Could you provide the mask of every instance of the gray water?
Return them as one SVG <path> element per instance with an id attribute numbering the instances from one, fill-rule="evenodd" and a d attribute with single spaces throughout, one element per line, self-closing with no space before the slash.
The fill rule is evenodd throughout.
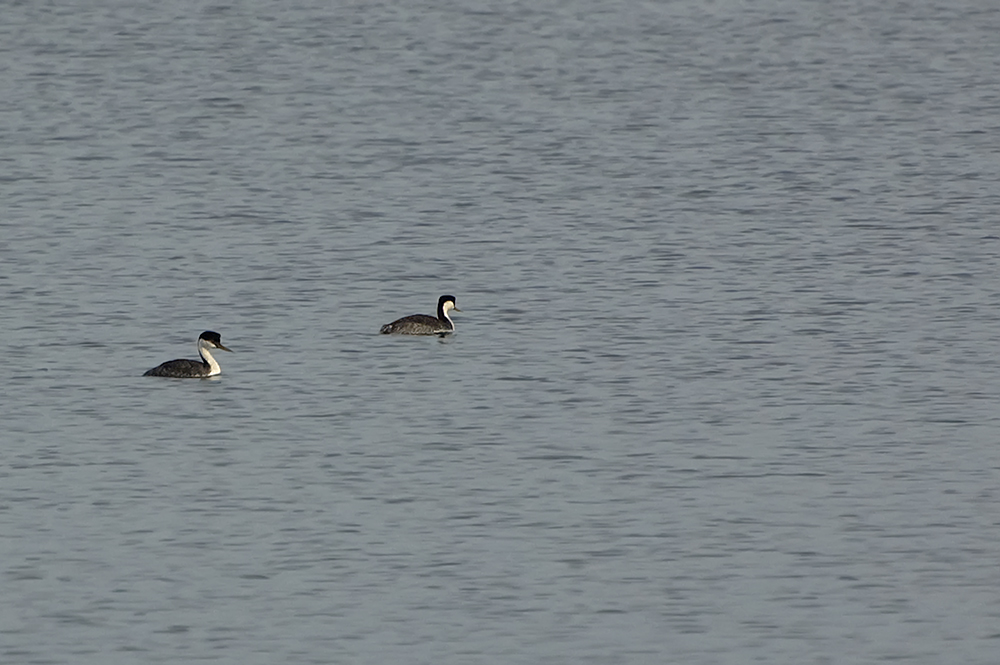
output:
<path id="1" fill-rule="evenodd" d="M 0 331 L 0 660 L 4 663 L 780 663 L 996 663 L 1000 652 L 1000 538 L 999 353 L 1000 14 L 990 2 L 700 2 L 126 3 L 6 4 L 0 24 Z M 194 357 L 197 334 L 216 329 L 230 348 L 217 381 L 142 378 L 143 371 L 170 358 Z M 447 339 L 379 336 L 378 326 L 406 314 L 432 311 L 442 292 L 458 296 L 457 333 Z"/>

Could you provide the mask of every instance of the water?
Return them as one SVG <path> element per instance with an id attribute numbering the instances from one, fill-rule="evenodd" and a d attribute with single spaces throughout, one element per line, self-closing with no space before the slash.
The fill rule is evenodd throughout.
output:
<path id="1" fill-rule="evenodd" d="M 2 35 L 0 279 L 3 365 L 0 425 L 0 659 L 12 663 L 748 663 L 994 663 L 1000 645 L 997 561 L 1000 493 L 997 227 L 999 14 L 987 3 L 637 3 L 624 7 L 582 1 L 529 3 L 157 4 L 5 7 Z M 140 375 L 163 360 L 194 356 L 198 332 L 218 329 L 228 347 L 219 381 L 154 380 Z M 447 340 L 378 336 L 379 325 L 412 312 L 430 313 L 442 292 L 458 296 L 457 333 Z"/>

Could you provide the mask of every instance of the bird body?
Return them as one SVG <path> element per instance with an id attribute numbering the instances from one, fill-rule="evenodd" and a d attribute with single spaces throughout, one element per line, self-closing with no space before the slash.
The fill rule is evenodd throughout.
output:
<path id="1" fill-rule="evenodd" d="M 454 332 L 455 326 L 448 314 L 451 310 L 460 311 L 456 305 L 455 297 L 450 295 L 443 295 L 439 298 L 437 310 L 438 317 L 421 314 L 410 315 L 384 325 L 380 328 L 380 333 L 385 334 L 431 335 L 440 334 L 446 334 Z"/>
<path id="2" fill-rule="evenodd" d="M 219 349 L 230 352 L 232 351 L 221 343 L 221 337 L 218 333 L 211 331 L 205 331 L 199 336 L 198 343 L 199 354 L 202 360 L 198 361 L 186 359 L 179 359 L 165 362 L 160 365 L 145 372 L 143 376 L 149 376 L 179 378 L 207 378 L 221 374 L 221 367 L 211 353 L 210 349 Z"/>

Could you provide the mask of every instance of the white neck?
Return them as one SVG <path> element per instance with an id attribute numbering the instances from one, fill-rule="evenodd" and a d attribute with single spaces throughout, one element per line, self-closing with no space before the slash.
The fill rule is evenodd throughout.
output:
<path id="1" fill-rule="evenodd" d="M 441 314 L 451 325 L 454 329 L 454 323 L 449 315 L 449 311 L 454 308 L 454 304 L 449 301 L 445 303 L 441 308 Z"/>
<path id="2" fill-rule="evenodd" d="M 208 376 L 213 376 L 221 374 L 221 368 L 217 361 L 215 360 L 210 351 L 211 346 L 204 340 L 199 339 L 198 346 L 199 353 L 205 362 L 209 363 L 210 369 Z"/>

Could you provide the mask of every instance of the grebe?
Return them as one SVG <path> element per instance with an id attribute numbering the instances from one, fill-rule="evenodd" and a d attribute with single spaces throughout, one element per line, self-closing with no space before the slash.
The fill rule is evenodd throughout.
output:
<path id="1" fill-rule="evenodd" d="M 221 368 L 210 352 L 210 349 L 219 349 L 230 352 L 232 351 L 223 345 L 219 333 L 211 331 L 205 331 L 199 336 L 197 344 L 202 361 L 182 359 L 167 361 L 156 367 L 145 372 L 143 376 L 151 376 L 181 378 L 205 378 L 221 374 Z"/>
<path id="2" fill-rule="evenodd" d="M 401 318 L 391 323 L 383 325 L 379 332 L 383 334 L 397 334 L 420 335 L 444 334 L 453 332 L 455 328 L 454 323 L 448 315 L 449 310 L 462 311 L 456 307 L 455 297 L 451 295 L 442 295 L 439 299 L 437 309 L 437 317 L 421 314 L 417 314 Z"/>

